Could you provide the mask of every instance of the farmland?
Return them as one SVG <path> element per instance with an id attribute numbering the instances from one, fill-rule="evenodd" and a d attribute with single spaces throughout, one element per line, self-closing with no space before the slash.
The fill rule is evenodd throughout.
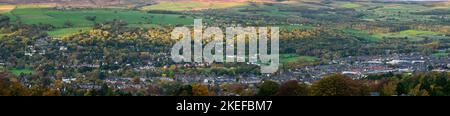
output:
<path id="1" fill-rule="evenodd" d="M 52 31 L 50 31 L 48 32 L 49 36 L 57 38 L 62 38 L 66 37 L 79 33 L 85 32 L 90 30 L 92 28 L 88 27 L 77 27 L 75 28 L 64 28 L 56 29 Z"/>
<path id="2" fill-rule="evenodd" d="M 344 3 L 346 4 L 342 4 L 341 7 L 346 8 L 358 8 L 362 6 L 362 5 L 354 3 Z"/>
<path id="3" fill-rule="evenodd" d="M 318 58 L 317 57 L 309 56 L 300 56 L 293 54 L 282 54 L 281 56 L 280 54 L 281 61 L 282 63 L 297 62 L 313 62 L 318 60 Z"/>
<path id="4" fill-rule="evenodd" d="M 74 24 L 74 27 L 90 27 L 95 23 L 92 21 L 86 20 L 86 16 L 95 16 L 98 18 L 94 21 L 99 22 L 110 21 L 114 19 L 119 19 L 127 22 L 130 24 L 146 24 L 150 23 L 171 24 L 188 24 L 192 18 L 179 18 L 180 15 L 163 14 L 149 14 L 144 12 L 122 9 L 82 9 L 60 10 L 48 8 L 38 8 L 20 7 L 10 12 L 20 17 L 21 21 L 28 24 L 39 24 L 37 23 L 51 24 L 57 27 L 63 27 L 65 22 L 70 22 Z"/>
<path id="5" fill-rule="evenodd" d="M 248 4 L 244 2 L 204 2 L 188 1 L 185 1 L 181 2 L 161 2 L 155 5 L 146 6 L 140 9 L 145 11 L 152 10 L 160 10 L 179 11 L 188 11 L 195 10 L 214 9 L 218 9 L 229 8 L 233 7 L 244 6 Z"/>
<path id="6" fill-rule="evenodd" d="M 35 71 L 31 69 L 20 69 L 14 68 L 9 70 L 11 71 L 9 72 L 13 72 L 11 73 L 15 75 L 27 74 L 31 74 L 35 73 Z"/>
<path id="7" fill-rule="evenodd" d="M 91 28 L 95 23 L 100 22 L 111 21 L 115 19 L 126 21 L 128 25 L 136 27 L 150 27 L 147 25 L 155 25 L 159 24 L 166 25 L 174 25 L 181 24 L 185 25 L 193 23 L 193 18 L 188 16 L 186 17 L 180 17 L 183 15 L 171 14 L 152 14 L 141 11 L 130 10 L 121 8 L 87 9 L 58 9 L 50 5 L 20 5 L 13 9 L 0 13 L 10 17 L 13 22 L 20 20 L 20 22 L 27 24 L 51 24 L 57 28 L 49 32 L 49 35 L 53 37 L 60 37 L 72 35 L 80 30 L 85 30 Z M 95 16 L 95 20 L 88 20 L 85 18 L 90 16 Z"/>
<path id="8" fill-rule="evenodd" d="M 130 27 L 145 27 L 143 28 L 155 27 L 159 25 L 185 25 L 192 24 L 194 17 L 198 18 L 202 16 L 202 12 L 196 16 L 176 14 L 152 13 L 146 13 L 153 10 L 162 11 L 189 12 L 213 9 L 221 11 L 224 14 L 235 14 L 253 16 L 280 17 L 298 17 L 296 12 L 315 12 L 302 17 L 315 19 L 319 19 L 337 15 L 336 13 L 322 12 L 316 10 L 331 8 L 340 8 L 353 9 L 364 14 L 359 19 L 368 21 L 397 22 L 426 21 L 433 21 L 437 19 L 430 15 L 423 15 L 413 14 L 438 9 L 450 9 L 447 7 L 431 7 L 418 4 L 405 4 L 395 3 L 387 5 L 380 3 L 358 2 L 352 2 L 336 1 L 326 5 L 316 1 L 294 1 L 277 4 L 270 4 L 256 3 L 223 1 L 219 2 L 185 1 L 177 2 L 162 2 L 152 5 L 144 6 L 135 11 L 124 7 L 88 8 L 74 8 L 58 7 L 54 4 L 24 5 L 0 5 L 0 13 L 10 17 L 13 22 L 19 21 L 26 24 L 51 24 L 57 28 L 49 32 L 50 36 L 57 37 L 67 36 L 79 31 L 79 29 L 86 29 L 92 27 L 94 24 L 117 19 L 127 22 Z M 372 41 L 376 41 L 380 40 L 384 37 L 403 37 L 407 36 L 413 38 L 419 38 L 427 35 L 436 36 L 437 33 L 426 33 L 427 30 L 415 30 L 419 32 L 416 35 L 414 31 L 409 31 L 385 33 L 371 33 L 367 30 L 350 31 L 345 28 L 340 28 L 345 32 L 351 34 L 357 37 Z M 314 26 L 307 24 L 297 24 L 295 25 L 277 22 L 282 29 L 292 30 L 293 29 L 313 29 Z M 86 17 L 91 17 L 95 15 L 95 20 L 87 20 Z"/>
<path id="9" fill-rule="evenodd" d="M 3 13 L 8 12 L 14 9 L 16 7 L 13 5 L 0 5 L 0 13 Z"/>

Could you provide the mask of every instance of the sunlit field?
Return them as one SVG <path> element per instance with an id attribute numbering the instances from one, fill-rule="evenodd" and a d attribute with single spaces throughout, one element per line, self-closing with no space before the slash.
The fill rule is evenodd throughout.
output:
<path id="1" fill-rule="evenodd" d="M 146 6 L 142 8 L 141 9 L 145 11 L 154 10 L 160 10 L 179 11 L 189 11 L 196 10 L 215 9 L 221 9 L 235 7 L 243 6 L 248 5 L 248 3 L 242 2 L 204 2 L 190 1 L 186 1 L 184 2 L 161 2 L 155 5 Z"/>

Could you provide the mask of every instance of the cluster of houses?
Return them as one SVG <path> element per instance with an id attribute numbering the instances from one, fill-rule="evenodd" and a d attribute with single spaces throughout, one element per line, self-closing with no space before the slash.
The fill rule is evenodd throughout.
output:
<path id="1" fill-rule="evenodd" d="M 446 72 L 450 71 L 450 59 L 448 56 L 444 57 L 438 57 L 431 55 L 427 55 L 419 53 L 409 53 L 407 54 L 393 54 L 387 55 L 367 56 L 347 57 L 333 60 L 327 63 L 313 66 L 309 66 L 290 71 L 277 75 L 257 75 L 225 76 L 188 75 L 178 75 L 174 78 L 162 77 L 140 77 L 140 84 L 133 83 L 131 77 L 107 77 L 104 81 L 110 86 L 118 89 L 135 88 L 144 88 L 153 83 L 159 80 L 168 81 L 175 81 L 185 83 L 201 83 L 209 85 L 219 85 L 225 83 L 240 83 L 248 85 L 256 85 L 265 79 L 269 79 L 281 82 L 283 82 L 287 80 L 296 79 L 303 82 L 311 83 L 333 73 L 339 73 L 350 76 L 355 79 L 361 79 L 365 78 L 369 75 L 377 74 L 396 73 L 403 73 L 426 72 L 433 71 L 442 72 Z M 123 66 L 131 67 L 136 71 L 158 71 L 162 69 L 167 69 L 172 67 L 168 66 L 158 67 L 154 65 L 161 60 L 169 60 L 168 54 L 160 54 L 161 57 L 157 60 L 139 64 L 126 64 Z M 45 54 L 46 50 L 45 38 L 44 40 L 40 40 L 41 45 L 27 46 L 26 51 L 24 55 L 28 56 L 32 56 L 36 54 Z M 94 68 L 98 68 L 106 64 L 99 61 L 101 63 L 91 63 L 71 64 L 63 65 L 62 68 L 79 68 L 83 67 Z M 203 63 L 196 63 L 192 64 L 173 64 L 177 68 L 207 67 L 213 64 Z M 84 83 L 76 86 L 84 89 L 95 88 L 99 88 L 100 86 L 93 83 Z M 76 79 L 72 77 L 65 77 L 62 81 L 67 84 L 73 83 Z M 64 46 L 59 46 L 59 51 L 63 53 L 67 51 L 68 48 Z M 121 69 L 117 69 L 119 70 L 107 71 L 109 73 L 121 71 Z M 0 66 L 4 65 L 4 61 L 0 62 Z M 120 62 L 114 62 L 114 64 L 121 64 Z M 259 65 L 250 63 L 249 65 Z"/>
<path id="2" fill-rule="evenodd" d="M 344 74 L 354 78 L 355 79 L 361 79 L 373 74 L 398 73 L 411 73 L 416 72 L 439 71 L 450 71 L 450 59 L 447 57 L 435 57 L 431 55 L 426 55 L 418 53 L 412 53 L 408 54 L 395 54 L 383 56 L 371 56 L 349 57 L 334 60 L 324 65 L 311 66 L 303 68 L 298 69 L 293 72 L 296 75 L 305 82 L 318 80 L 329 74 L 338 73 Z"/>
<path id="3" fill-rule="evenodd" d="M 311 83 L 333 73 L 339 73 L 350 76 L 355 79 L 363 79 L 370 75 L 393 73 L 408 73 L 434 71 L 450 71 L 450 60 L 447 56 L 442 58 L 416 53 L 409 54 L 395 54 L 383 56 L 369 56 L 349 57 L 333 60 L 328 63 L 314 66 L 310 66 L 298 69 L 278 75 L 269 76 L 265 75 L 261 76 L 256 75 L 234 76 L 217 76 L 195 75 L 177 75 L 174 77 L 140 77 L 140 83 L 137 84 L 133 82 L 133 78 L 129 77 L 109 77 L 104 80 L 109 86 L 119 89 L 136 88 L 144 88 L 153 83 L 159 81 L 175 81 L 187 84 L 194 83 L 200 83 L 211 86 L 218 85 L 225 83 L 239 83 L 252 86 L 256 86 L 265 79 L 269 79 L 281 82 L 294 79 L 307 83 Z M 159 69 L 151 65 L 147 66 L 136 67 L 135 70 L 157 70 Z M 91 84 L 80 86 L 82 88 L 95 88 L 95 86 Z M 75 81 L 73 78 L 63 79 L 63 82 L 68 83 Z M 178 67 L 189 67 L 201 64 L 183 65 L 175 65 Z"/>

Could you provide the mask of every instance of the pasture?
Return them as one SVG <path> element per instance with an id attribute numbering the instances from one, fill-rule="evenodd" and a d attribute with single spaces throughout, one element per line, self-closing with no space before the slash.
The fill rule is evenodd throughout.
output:
<path id="1" fill-rule="evenodd" d="M 116 19 L 122 20 L 128 23 L 129 27 L 147 27 L 159 25 L 188 25 L 193 23 L 194 18 L 189 16 L 184 16 L 176 14 L 157 14 L 149 13 L 141 11 L 126 9 L 118 8 L 91 8 L 69 9 L 59 9 L 49 5 L 20 5 L 7 12 L 0 13 L 10 17 L 13 22 L 18 21 L 27 24 L 51 24 L 57 28 L 48 32 L 50 36 L 59 38 L 72 35 L 81 31 L 85 31 L 91 28 L 95 23 L 99 23 L 109 21 Z M 96 16 L 95 20 L 89 20 L 85 17 L 89 17 L 91 16 Z M 68 27 L 67 24 L 72 24 Z"/>
<path id="2" fill-rule="evenodd" d="M 41 23 L 46 24 L 51 24 L 57 27 L 63 27 L 65 23 L 69 22 L 73 24 L 74 27 L 90 27 L 96 22 L 100 22 L 111 21 L 115 19 L 119 19 L 125 21 L 129 24 L 183 24 L 190 24 L 187 22 L 193 22 L 192 17 L 180 18 L 181 15 L 169 14 L 152 14 L 144 12 L 124 9 L 73 9 L 59 10 L 51 8 L 24 8 L 20 7 L 10 12 L 18 16 L 23 23 L 30 24 L 37 24 Z M 96 16 L 95 21 L 91 21 L 86 19 L 87 16 Z"/>
<path id="3" fill-rule="evenodd" d="M 355 3 L 344 3 L 346 4 L 342 4 L 341 7 L 346 8 L 357 8 L 362 7 L 362 5 Z"/>
<path id="4" fill-rule="evenodd" d="M 22 74 L 33 74 L 36 72 L 34 70 L 30 69 L 21 69 L 13 68 L 9 70 L 11 73 L 17 76 L 21 75 Z"/>
<path id="5" fill-rule="evenodd" d="M 313 62 L 318 60 L 318 58 L 313 56 L 301 56 L 294 54 L 280 54 L 280 59 L 281 63 L 297 62 Z"/>
<path id="6" fill-rule="evenodd" d="M 155 5 L 146 6 L 141 8 L 141 10 L 147 11 L 152 10 L 158 10 L 177 11 L 190 11 L 195 10 L 214 9 L 221 9 L 235 7 L 248 5 L 244 2 L 212 2 L 186 1 L 182 1 L 180 2 L 161 2 Z"/>
<path id="7" fill-rule="evenodd" d="M 52 31 L 49 31 L 48 33 L 50 37 L 58 38 L 62 38 L 74 35 L 78 33 L 85 32 L 90 30 L 93 28 L 87 27 L 77 27 L 75 28 L 62 28 L 56 29 Z"/>

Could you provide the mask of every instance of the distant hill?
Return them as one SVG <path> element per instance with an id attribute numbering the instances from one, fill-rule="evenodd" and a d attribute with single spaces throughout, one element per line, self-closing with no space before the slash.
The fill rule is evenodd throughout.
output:
<path id="1" fill-rule="evenodd" d="M 159 2 L 183 2 L 187 1 L 208 2 L 237 2 L 262 1 L 276 1 L 274 0 L 0 0 L 0 3 L 9 4 L 54 4 L 66 6 L 73 6 L 78 7 L 76 6 L 93 7 L 114 6 L 118 6 L 122 5 L 133 6 L 139 7 L 158 3 Z"/>
<path id="2" fill-rule="evenodd" d="M 13 4 L 43 4 L 50 3 L 62 5 L 71 6 L 108 6 L 121 5 L 140 4 L 150 4 L 155 2 L 152 0 L 1 0 L 0 3 Z"/>
<path id="3" fill-rule="evenodd" d="M 1 0 L 0 3 L 20 4 L 40 3 L 50 3 L 69 4 L 97 4 L 95 5 L 109 4 L 113 5 L 118 4 L 126 4 L 145 3 L 162 1 L 169 1 L 173 2 L 182 1 L 193 1 L 212 2 L 216 1 L 221 2 L 242 2 L 251 1 L 249 0 Z M 264 1 L 262 0 L 250 0 L 253 1 Z"/>
<path id="4" fill-rule="evenodd" d="M 300 1 L 309 2 L 312 0 L 0 0 L 0 3 L 13 4 L 46 4 L 48 3 L 61 5 L 68 6 L 89 6 L 96 7 L 107 6 L 128 5 L 143 6 L 160 2 L 173 2 L 188 1 L 209 2 L 245 2 L 254 1 L 261 2 L 286 1 Z M 447 0 L 338 0 L 341 1 L 377 1 L 381 2 L 410 1 L 449 1 Z M 317 2 L 323 1 L 324 0 L 313 0 Z"/>

